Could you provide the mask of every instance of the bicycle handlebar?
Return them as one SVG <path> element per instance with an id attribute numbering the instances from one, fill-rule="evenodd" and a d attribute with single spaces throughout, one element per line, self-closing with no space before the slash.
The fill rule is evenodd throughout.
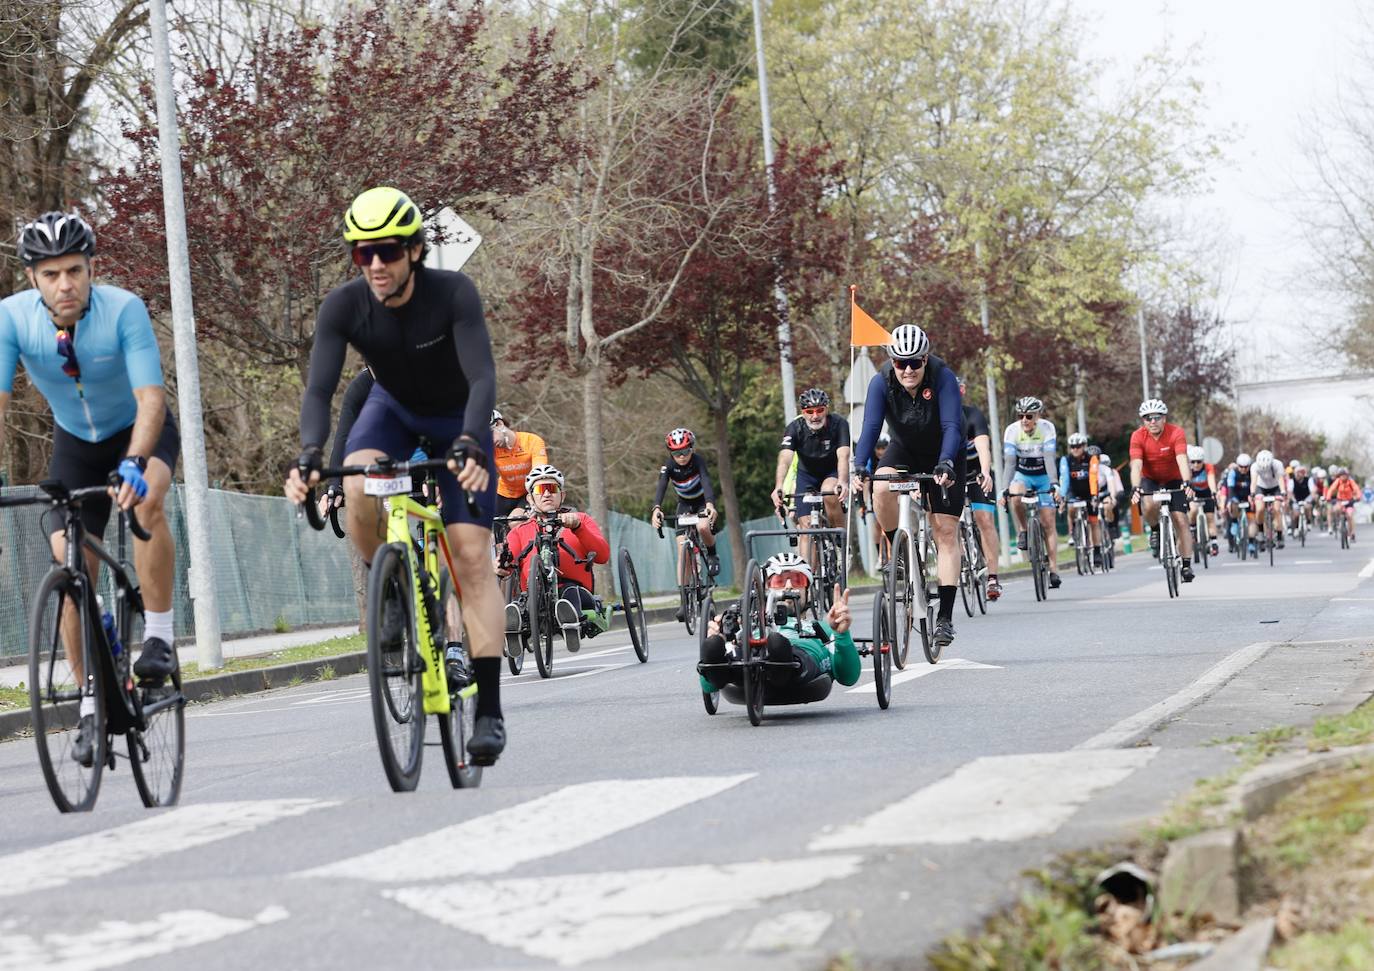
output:
<path id="1" fill-rule="evenodd" d="M 419 461 L 400 461 L 384 458 L 377 462 L 365 465 L 348 465 L 335 468 L 326 467 L 319 470 L 320 480 L 356 475 L 394 477 L 416 471 L 429 472 L 448 468 L 448 458 L 432 458 Z M 308 489 L 306 498 L 298 510 L 298 516 L 302 511 L 311 527 L 317 530 L 324 530 L 325 522 L 318 510 L 314 486 Z M 464 488 L 464 495 L 469 513 L 475 518 L 481 517 L 474 493 Z M 309 470 L 298 466 L 298 470 L 303 479 L 307 478 Z"/>
<path id="2" fill-rule="evenodd" d="M 45 480 L 37 484 L 42 494 L 19 497 L 0 497 L 0 507 L 14 507 L 45 504 L 69 506 L 78 505 L 86 499 L 109 495 L 109 489 L 118 487 L 123 481 L 118 472 L 111 472 L 106 485 L 85 487 L 69 490 L 58 480 Z M 130 531 L 139 541 L 148 542 L 152 536 L 138 520 L 133 507 L 119 511 Z"/>

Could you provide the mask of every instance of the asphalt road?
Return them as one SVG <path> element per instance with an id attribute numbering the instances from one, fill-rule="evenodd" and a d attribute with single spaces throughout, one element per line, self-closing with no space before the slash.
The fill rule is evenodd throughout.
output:
<path id="1" fill-rule="evenodd" d="M 1309 719 L 1361 687 L 1374 692 L 1374 589 L 1370 554 L 1317 536 L 1304 551 L 1289 546 L 1277 567 L 1225 558 L 1169 602 L 1161 572 L 1144 556 L 1127 557 L 1112 576 L 1069 576 L 1046 604 L 1035 604 L 1028 580 L 1013 580 L 986 617 L 968 618 L 956 607 L 957 639 L 934 668 L 916 659 L 897 678 L 890 710 L 878 709 L 870 675 L 816 705 L 770 709 L 757 729 L 737 706 L 706 716 L 694 677 L 695 642 L 670 623 L 652 627 L 650 663 L 638 664 L 623 635 L 609 635 L 555 659 L 555 679 L 541 682 L 533 667 L 502 685 L 511 744 L 478 790 L 452 791 L 434 746 L 417 793 L 391 794 L 380 769 L 362 676 L 194 707 L 188 716 L 188 771 L 180 807 L 152 813 L 140 807 L 126 764 L 107 776 L 94 813 L 61 817 L 50 803 L 29 738 L 0 746 L 0 971 L 36 968 L 332 968 L 450 967 L 815 968 L 846 952 L 862 967 L 922 967 L 929 946 L 1015 897 L 1022 871 L 1063 850 L 1127 834 L 1202 776 L 1225 770 L 1235 756 L 1216 739 Z M 858 633 L 867 633 L 867 599 L 857 600 Z"/>

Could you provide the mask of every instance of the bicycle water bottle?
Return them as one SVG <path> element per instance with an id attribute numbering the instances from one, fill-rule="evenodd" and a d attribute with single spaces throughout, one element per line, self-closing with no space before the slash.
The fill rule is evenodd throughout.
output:
<path id="1" fill-rule="evenodd" d="M 97 607 L 102 610 L 102 624 L 114 658 L 119 658 L 122 653 L 122 645 L 119 639 L 111 612 L 103 610 L 103 598 L 97 594 Z"/>

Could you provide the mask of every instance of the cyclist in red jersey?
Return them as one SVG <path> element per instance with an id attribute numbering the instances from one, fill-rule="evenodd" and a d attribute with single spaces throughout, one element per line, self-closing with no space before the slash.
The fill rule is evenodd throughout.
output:
<path id="1" fill-rule="evenodd" d="M 1186 484 L 1190 476 L 1186 436 L 1181 427 L 1167 422 L 1167 405 L 1159 399 L 1150 399 L 1143 402 L 1138 410 L 1143 424 L 1131 436 L 1129 448 L 1133 501 L 1140 504 L 1143 518 L 1153 527 L 1158 526 L 1159 506 L 1152 493 L 1165 490 L 1172 492 L 1170 506 L 1182 555 L 1181 580 L 1189 583 L 1195 578 L 1191 567 L 1192 536 L 1186 519 L 1193 490 Z M 1154 528 L 1150 536 L 1151 552 L 1157 557 L 1159 553 L 1158 529 Z"/>

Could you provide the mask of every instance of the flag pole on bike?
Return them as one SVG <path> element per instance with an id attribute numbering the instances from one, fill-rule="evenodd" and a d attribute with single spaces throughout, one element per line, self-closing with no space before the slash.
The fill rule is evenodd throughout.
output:
<path id="1" fill-rule="evenodd" d="M 855 371 L 859 349 L 874 346 L 886 347 L 891 341 L 891 334 L 858 305 L 856 299 L 857 285 L 850 284 L 849 289 L 851 308 L 851 343 L 850 382 L 856 378 Z M 850 408 L 849 422 L 852 430 L 854 426 L 856 407 L 861 394 L 850 393 L 850 389 L 846 385 L 846 394 Z M 846 514 L 846 540 L 845 557 L 846 567 L 849 561 L 850 551 L 848 546 L 852 515 Z M 849 511 L 852 512 L 855 504 L 851 502 Z"/>

